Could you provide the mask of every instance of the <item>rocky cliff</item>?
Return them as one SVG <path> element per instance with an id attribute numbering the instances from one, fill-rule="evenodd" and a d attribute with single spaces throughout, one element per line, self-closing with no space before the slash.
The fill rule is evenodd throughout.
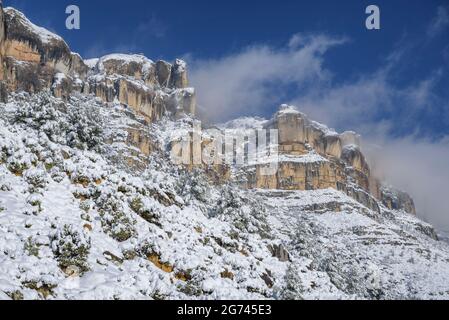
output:
<path id="1" fill-rule="evenodd" d="M 247 179 L 249 188 L 261 188 L 291 190 L 314 190 L 331 188 L 342 191 L 373 210 L 379 211 L 378 201 L 391 209 L 401 209 L 416 215 L 413 200 L 405 193 L 383 185 L 371 172 L 369 165 L 362 151 L 361 137 L 353 132 L 346 132 L 339 134 L 323 125 L 309 119 L 294 107 L 283 104 L 270 122 L 265 123 L 264 128 L 278 130 L 279 158 L 278 156 L 279 168 L 273 175 L 261 174 L 261 170 L 266 164 L 257 164 L 255 170 L 251 170 Z"/>
<path id="2" fill-rule="evenodd" d="M 61 38 L 35 25 L 15 9 L 0 10 L 0 239 L 0 299 L 237 299 L 449 299 L 449 245 L 439 240 L 433 227 L 416 217 L 413 200 L 406 194 L 386 185 L 374 176 L 364 155 L 362 138 L 353 132 L 339 133 L 310 119 L 293 107 L 283 104 L 270 120 L 255 118 L 238 119 L 212 128 L 215 134 L 201 127 L 195 117 L 195 90 L 189 88 L 186 64 L 180 60 L 170 63 L 163 61 L 154 62 L 143 56 L 115 54 L 87 61 L 72 52 Z M 220 156 L 223 145 L 216 145 L 222 132 L 231 131 L 233 139 L 224 143 L 232 148 L 232 154 L 250 155 L 247 137 L 263 129 L 270 134 L 256 138 L 256 145 L 262 146 L 265 139 L 280 152 L 273 157 L 262 154 L 260 161 L 222 164 L 182 152 L 181 147 Z M 187 162 L 183 165 L 173 164 L 173 156 L 179 153 Z M 278 165 L 275 172 L 266 171 L 274 159 Z M 273 143 L 271 130 L 277 133 Z"/>
<path id="3" fill-rule="evenodd" d="M 20 12 L 13 8 L 2 9 L 0 5 L 0 97 L 4 102 L 7 97 L 7 92 L 21 91 L 34 92 L 51 89 L 55 96 L 65 99 L 73 93 L 93 94 L 107 102 L 118 100 L 143 116 L 150 122 L 157 120 L 166 112 L 172 113 L 174 117 L 178 117 L 185 113 L 195 113 L 196 104 L 194 88 L 188 88 L 187 68 L 184 61 L 178 59 L 172 64 L 162 61 L 154 62 L 143 56 L 116 54 L 85 62 L 78 54 L 72 52 L 63 39 L 43 28 L 36 26 Z"/>
<path id="4" fill-rule="evenodd" d="M 229 143 L 233 149 L 234 155 L 243 150 L 243 158 L 247 160 L 251 157 L 248 144 L 251 136 L 255 136 L 263 129 L 263 135 L 269 135 L 270 130 L 277 130 L 277 139 L 268 143 L 264 137 L 256 146 L 277 150 L 276 154 L 269 156 L 263 155 L 256 160 L 246 161 L 240 165 L 234 165 L 225 162 L 211 165 L 203 162 L 202 166 L 211 167 L 215 170 L 230 171 L 229 177 L 247 189 L 296 190 L 318 190 L 331 188 L 342 192 L 374 211 L 380 212 L 380 206 L 384 206 L 390 209 L 403 210 L 415 216 L 416 212 L 413 200 L 408 194 L 386 185 L 371 172 L 369 164 L 362 150 L 361 137 L 354 132 L 344 132 L 340 134 L 322 124 L 311 120 L 305 115 L 292 106 L 282 105 L 270 120 L 248 118 L 238 119 L 220 126 L 219 134 L 214 134 L 213 140 L 224 141 L 227 134 L 231 136 Z M 215 144 L 210 141 L 211 138 L 207 132 L 202 134 L 201 154 L 210 153 L 209 146 Z M 223 157 L 221 145 L 212 149 Z M 194 149 L 192 138 L 190 150 Z"/>
<path id="5" fill-rule="evenodd" d="M 49 89 L 55 96 L 66 100 L 75 93 L 95 96 L 108 103 L 117 101 L 142 117 L 148 123 L 153 123 L 159 120 L 165 115 L 170 115 L 175 119 L 187 114 L 194 115 L 196 110 L 196 94 L 194 89 L 189 87 L 186 62 L 178 59 L 172 64 L 162 60 L 155 62 L 141 55 L 112 54 L 99 58 L 84 61 L 78 54 L 73 53 L 62 38 L 32 23 L 20 12 L 12 8 L 0 9 L 0 101 L 6 101 L 8 92 L 23 91 L 32 93 Z M 265 164 L 254 165 L 253 170 L 247 167 L 236 176 L 243 177 L 241 184 L 248 188 L 292 190 L 314 190 L 332 188 L 344 192 L 363 204 L 378 212 L 380 203 L 391 209 L 400 209 L 415 214 L 413 200 L 406 194 L 384 186 L 371 172 L 367 161 L 361 150 L 360 138 L 355 132 L 346 132 L 339 134 L 316 122 L 312 121 L 293 107 L 283 105 L 271 120 L 264 123 L 264 129 L 278 129 L 279 157 L 279 169 L 271 175 L 261 174 Z M 216 182 L 220 183 L 231 178 L 229 165 L 209 165 L 204 163 L 200 166 L 207 168 Z M 148 156 L 153 148 L 154 142 L 130 129 L 128 142 L 143 150 Z M 202 137 L 201 150 L 209 148 L 212 143 L 210 138 Z M 193 169 L 193 158 L 189 168 Z M 174 140 L 172 147 L 177 144 Z"/>
<path id="6" fill-rule="evenodd" d="M 167 117 L 149 125 L 133 111 L 117 101 L 106 103 L 93 96 L 71 95 L 66 102 L 47 93 L 10 93 L 8 103 L 0 103 L 0 299 L 240 299 L 447 299 L 449 295 L 449 246 L 437 240 L 433 227 L 402 210 L 392 210 L 381 204 L 373 210 L 334 188 L 311 190 L 314 185 L 332 183 L 330 163 L 319 169 L 319 161 L 304 170 L 310 188 L 294 191 L 289 181 L 285 190 L 245 189 L 232 182 L 233 176 L 217 184 L 205 166 L 190 170 L 172 164 L 164 146 L 171 142 L 173 131 L 191 126 L 189 118 L 173 120 Z M 325 162 L 328 156 L 313 154 L 307 156 Z M 314 181 L 318 169 L 322 180 Z"/>

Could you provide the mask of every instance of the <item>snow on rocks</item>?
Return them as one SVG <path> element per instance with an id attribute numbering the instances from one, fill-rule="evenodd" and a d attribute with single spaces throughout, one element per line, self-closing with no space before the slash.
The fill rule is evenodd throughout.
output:
<path id="1" fill-rule="evenodd" d="M 139 127 L 139 120 L 118 104 L 103 104 L 90 97 L 71 97 L 67 102 L 41 95 L 13 95 L 9 104 L 0 107 L 0 299 L 344 299 L 394 299 L 447 298 L 449 290 L 449 247 L 431 237 L 429 226 L 413 216 L 383 207 L 376 213 L 340 192 L 332 189 L 308 191 L 243 190 L 231 183 L 212 185 L 202 170 L 186 171 L 169 163 L 165 148 L 175 129 L 190 125 L 187 119 L 176 121 L 165 119 L 160 123 Z M 136 126 L 152 135 L 162 148 L 145 159 L 147 165 L 137 170 L 132 165 L 131 156 L 137 156 L 138 151 L 125 146 L 127 126 Z M 74 107 L 81 116 L 75 118 L 71 111 Z M 87 120 L 92 111 L 98 121 Z"/>
<path id="2" fill-rule="evenodd" d="M 18 145 L 1 156 L 8 160 L 0 165 L 3 187 L 0 196 L 3 209 L 1 213 L 0 291 L 11 298 L 39 299 L 79 299 L 94 298 L 98 299 L 205 298 L 260 298 L 270 295 L 271 290 L 260 276 L 269 268 L 283 270 L 282 262 L 273 262 L 265 243 L 256 235 L 238 238 L 238 232 L 232 224 L 208 217 L 208 206 L 189 196 L 179 194 L 176 178 L 160 171 L 149 171 L 141 177 L 134 177 L 113 167 L 108 162 L 106 154 L 70 147 L 65 144 L 53 143 L 48 138 L 55 134 L 40 126 L 30 127 L 20 123 L 5 123 L 1 132 L 3 145 Z M 17 156 L 31 159 L 23 171 L 11 171 L 6 163 Z M 36 158 L 20 137 L 25 131 L 41 149 Z M 42 161 L 58 153 L 63 156 L 49 162 L 52 166 L 41 166 Z M 29 201 L 29 196 L 39 194 L 39 204 Z M 221 277 L 225 270 L 233 274 L 233 280 Z M 227 289 L 218 286 L 227 281 Z M 43 153 L 51 146 L 53 153 Z M 68 115 L 60 113 L 61 121 Z M 38 139 L 42 134 L 48 139 Z M 77 107 L 85 108 L 81 102 Z M 61 137 L 57 141 L 66 141 Z"/>
<path id="3" fill-rule="evenodd" d="M 26 29 L 30 32 L 38 36 L 44 44 L 50 43 L 52 41 L 59 41 L 64 42 L 64 40 L 59 36 L 53 33 L 42 27 L 38 26 L 34 24 L 21 12 L 12 7 L 4 8 L 4 12 L 9 15 L 14 16 L 17 22 L 19 23 Z"/>
<path id="4" fill-rule="evenodd" d="M 131 73 L 131 69 L 141 72 L 143 75 L 147 75 L 150 70 L 154 67 L 154 62 L 142 55 L 132 54 L 109 54 L 98 59 L 95 67 L 97 71 L 101 73 L 105 72 L 109 74 L 114 72 L 121 73 L 125 70 L 129 72 L 126 73 Z M 92 63 L 96 60 L 92 60 L 90 62 Z"/>
<path id="5" fill-rule="evenodd" d="M 92 70 L 96 67 L 99 61 L 99 58 L 94 58 L 90 59 L 85 59 L 84 62 L 88 67 Z"/>

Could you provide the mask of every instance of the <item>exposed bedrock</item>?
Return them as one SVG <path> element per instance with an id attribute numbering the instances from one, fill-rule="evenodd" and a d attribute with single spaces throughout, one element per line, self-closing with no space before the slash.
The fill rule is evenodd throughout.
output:
<path id="1" fill-rule="evenodd" d="M 112 54 L 101 58 L 84 61 L 79 54 L 73 53 L 63 39 L 45 29 L 35 25 L 16 9 L 0 7 L 0 101 L 7 101 L 7 92 L 18 91 L 26 91 L 32 93 L 44 90 L 51 90 L 55 96 L 66 100 L 72 93 L 92 94 L 107 102 L 117 101 L 129 107 L 141 115 L 149 122 L 157 121 L 165 114 L 177 117 L 183 114 L 195 114 L 196 105 L 195 90 L 188 87 L 187 65 L 184 61 L 177 59 L 173 64 L 163 61 L 154 62 L 142 55 Z"/>
<path id="2" fill-rule="evenodd" d="M 148 123 L 156 122 L 166 115 L 176 119 L 196 112 L 196 91 L 189 87 L 187 64 L 178 58 L 171 64 L 162 60 L 154 62 L 143 55 L 111 54 L 97 59 L 83 60 L 80 55 L 73 53 L 63 39 L 43 28 L 36 26 L 20 12 L 12 8 L 3 9 L 0 4 L 0 102 L 7 102 L 8 92 L 17 91 L 26 91 L 32 93 L 49 89 L 56 97 L 67 99 L 73 94 L 93 95 L 106 102 L 119 103 L 128 107 Z M 275 173 L 267 175 L 263 167 L 268 164 L 261 164 L 245 168 L 244 177 L 242 184 L 248 188 L 257 188 L 291 190 L 311 190 L 331 188 L 343 191 L 368 207 L 376 209 L 378 201 L 390 209 L 402 209 L 411 213 L 415 213 L 414 201 L 405 193 L 384 186 L 372 173 L 363 152 L 360 136 L 353 132 L 338 133 L 317 122 L 308 119 L 306 115 L 287 105 L 282 105 L 279 110 L 265 126 L 266 129 L 277 129 L 280 155 L 278 167 Z M 128 143 L 141 150 L 145 156 L 154 151 L 150 139 L 141 132 L 135 130 L 129 133 Z M 203 167 L 210 172 L 211 178 L 219 183 L 231 178 L 229 166 L 205 164 Z M 206 139 L 200 147 L 205 150 L 211 142 Z"/>

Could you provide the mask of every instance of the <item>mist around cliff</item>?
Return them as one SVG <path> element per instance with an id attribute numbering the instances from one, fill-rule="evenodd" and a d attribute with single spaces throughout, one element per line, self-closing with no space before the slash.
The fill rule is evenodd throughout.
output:
<path id="1" fill-rule="evenodd" d="M 410 136 L 400 139 L 374 139 L 370 141 L 371 146 L 368 150 L 368 156 L 371 160 L 373 170 L 378 176 L 388 177 L 387 182 L 409 192 L 416 204 L 418 215 L 423 219 L 435 225 L 440 232 L 446 233 L 449 231 L 448 190 L 447 186 L 449 179 L 449 172 L 447 164 L 449 163 L 449 143 L 448 139 L 433 142 L 428 140 L 421 140 L 415 137 Z"/>
<path id="2" fill-rule="evenodd" d="M 198 101 L 200 105 L 204 116 L 218 123 L 242 116 L 270 116 L 279 104 L 287 102 L 295 106 L 310 117 L 340 131 L 353 130 L 362 134 L 373 170 L 379 175 L 388 177 L 388 182 L 405 191 L 409 192 L 415 200 L 419 216 L 433 224 L 440 230 L 449 230 L 449 211 L 447 204 L 449 173 L 449 138 L 444 136 L 434 136 L 428 122 L 422 119 L 438 119 L 441 125 L 449 125 L 449 100 L 437 94 L 436 88 L 444 83 L 448 73 L 447 66 L 428 71 L 427 77 L 399 85 L 394 79 L 404 66 L 402 61 L 413 56 L 414 47 L 430 40 L 427 35 L 419 42 L 401 46 L 392 50 L 375 72 L 359 75 L 351 80 L 340 84 L 327 64 L 327 54 L 352 41 L 343 35 L 337 36 L 318 34 L 295 34 L 283 48 L 266 45 L 255 45 L 214 60 L 201 60 L 191 56 L 187 57 L 191 64 L 191 81 L 198 91 Z"/>

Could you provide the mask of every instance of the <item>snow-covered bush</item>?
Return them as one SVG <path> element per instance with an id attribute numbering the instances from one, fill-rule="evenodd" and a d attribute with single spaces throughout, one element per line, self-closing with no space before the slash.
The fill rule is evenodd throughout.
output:
<path id="1" fill-rule="evenodd" d="M 210 193 L 211 187 L 205 174 L 200 170 L 193 170 L 192 172 L 182 171 L 180 172 L 180 176 L 178 180 L 177 189 L 177 193 L 184 198 L 185 202 L 190 202 L 196 200 L 207 204 L 210 199 Z"/>
<path id="2" fill-rule="evenodd" d="M 253 198 L 255 194 L 248 192 L 243 192 L 235 187 L 233 186 L 226 186 L 222 189 L 220 198 L 216 206 L 212 207 L 209 213 L 210 217 L 217 217 L 225 221 L 231 222 L 240 232 L 257 233 L 262 237 L 269 238 L 270 236 L 270 228 L 267 221 L 267 212 L 259 198 Z"/>
<path id="3" fill-rule="evenodd" d="M 38 160 L 35 154 L 31 154 L 20 138 L 21 137 L 15 137 L 9 141 L 5 139 L 3 144 L 3 139 L 0 139 L 1 159 L 0 163 L 5 163 L 9 171 L 18 176 L 22 175 L 24 171 L 32 167 Z"/>
<path id="4" fill-rule="evenodd" d="M 65 107 L 63 102 L 52 97 L 49 92 L 43 92 L 33 96 L 33 99 L 25 99 L 18 105 L 14 115 L 13 122 L 26 125 L 29 128 L 31 128 L 46 134 L 49 139 L 54 142 L 63 143 L 65 142 L 65 132 L 68 127 L 68 125 L 63 114 Z"/>
<path id="5" fill-rule="evenodd" d="M 29 187 L 29 192 L 32 193 L 36 193 L 45 188 L 48 183 L 48 176 L 46 171 L 41 167 L 37 168 L 32 168 L 24 172 L 23 176 L 26 182 L 28 183 Z"/>
<path id="6" fill-rule="evenodd" d="M 136 231 L 134 226 L 136 222 L 125 212 L 124 201 L 117 192 L 111 188 L 103 188 L 101 191 L 101 195 L 95 200 L 100 213 L 103 230 L 116 240 L 120 242 L 123 242 L 129 239 L 135 235 Z"/>
<path id="7" fill-rule="evenodd" d="M 36 242 L 32 237 L 29 237 L 25 243 L 24 245 L 24 249 L 25 251 L 28 255 L 38 257 L 39 255 L 39 247 Z"/>
<path id="8" fill-rule="evenodd" d="M 51 237 L 51 247 L 61 269 L 64 270 L 70 267 L 75 267 L 79 269 L 81 273 L 88 271 L 89 267 L 87 260 L 91 246 L 91 241 L 82 230 L 76 230 L 72 225 L 64 225 L 61 229 L 57 230 Z"/>
<path id="9" fill-rule="evenodd" d="M 42 211 L 42 206 L 43 198 L 41 194 L 35 193 L 31 193 L 27 198 L 27 203 L 31 205 L 33 207 L 36 207 L 34 208 L 33 208 L 32 213 L 36 215 L 40 212 Z"/>
<path id="10" fill-rule="evenodd" d="M 68 119 L 69 127 L 67 131 L 67 145 L 81 149 L 93 149 L 102 143 L 103 136 L 102 138 L 103 131 L 102 129 L 103 121 L 100 115 L 97 107 L 89 105 L 84 105 L 79 100 L 73 105 L 69 105 L 68 110 Z"/>
<path id="11" fill-rule="evenodd" d="M 129 204 L 131 209 L 137 214 L 141 217 L 148 222 L 156 225 L 161 226 L 159 221 L 160 217 L 160 213 L 156 204 L 154 200 L 152 201 L 148 198 L 138 195 L 132 199 Z"/>
<path id="12" fill-rule="evenodd" d="M 102 129 L 103 121 L 97 107 L 92 105 L 92 103 L 76 98 L 72 98 L 67 102 L 55 98 L 48 92 L 43 92 L 34 95 L 32 99 L 25 100 L 18 107 L 13 116 L 13 122 L 25 125 L 29 128 L 32 128 L 46 135 L 50 141 L 57 143 L 66 144 L 72 147 L 83 149 L 95 149 L 102 141 Z"/>
<path id="13" fill-rule="evenodd" d="M 295 264 L 291 264 L 288 268 L 285 275 L 285 285 L 279 294 L 281 299 L 286 300 L 304 300 L 304 295 L 305 289 L 303 285 L 302 280 L 300 275 L 301 271 Z"/>

